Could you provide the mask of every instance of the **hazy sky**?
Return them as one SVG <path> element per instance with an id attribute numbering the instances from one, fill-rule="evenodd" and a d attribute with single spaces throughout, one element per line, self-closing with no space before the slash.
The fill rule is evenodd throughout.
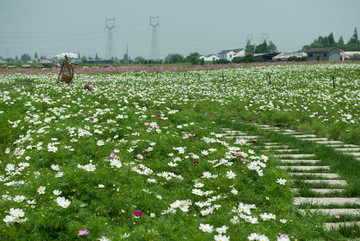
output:
<path id="1" fill-rule="evenodd" d="M 298 51 L 302 46 L 311 42 L 320 35 L 327 35 L 333 31 L 336 42 L 342 34 L 346 43 L 352 35 L 355 27 L 360 31 L 360 0 L 176 0 L 60 0 L 0 0 L 0 57 L 15 57 L 27 52 L 32 58 L 36 51 L 40 57 L 45 54 L 48 58 L 63 52 L 78 52 L 82 55 L 87 55 L 105 57 L 108 33 L 105 29 L 105 18 L 115 18 L 116 26 L 113 32 L 116 56 L 122 59 L 128 44 L 129 54 L 132 58 L 142 56 L 149 59 L 152 30 L 149 24 L 149 16 L 160 16 L 160 25 L 158 29 L 158 38 L 160 57 L 164 58 L 168 53 L 179 53 L 185 56 L 192 52 L 203 54 L 217 53 L 224 49 L 244 48 L 249 34 L 253 34 L 253 43 L 258 44 L 262 42 L 263 33 L 267 33 L 270 40 L 274 42 L 280 52 Z"/>

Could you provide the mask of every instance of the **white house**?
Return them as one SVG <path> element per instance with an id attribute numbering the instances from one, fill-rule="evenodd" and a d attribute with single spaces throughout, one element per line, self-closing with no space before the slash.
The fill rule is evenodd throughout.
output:
<path id="1" fill-rule="evenodd" d="M 198 57 L 203 60 L 205 62 L 212 62 L 220 59 L 217 55 L 213 54 L 208 54 L 210 55 L 202 56 Z"/>
<path id="2" fill-rule="evenodd" d="M 232 50 L 223 50 L 219 53 L 218 54 L 219 58 L 222 59 L 223 59 L 227 60 L 232 61 L 233 58 L 236 57 L 241 57 L 245 56 L 245 50 L 243 49 L 234 49 Z"/>

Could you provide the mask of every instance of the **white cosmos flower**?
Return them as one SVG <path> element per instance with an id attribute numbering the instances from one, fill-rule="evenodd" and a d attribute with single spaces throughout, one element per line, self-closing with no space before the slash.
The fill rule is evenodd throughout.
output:
<path id="1" fill-rule="evenodd" d="M 59 197 L 55 200 L 58 205 L 63 208 L 67 208 L 71 203 L 72 202 L 64 197 Z"/>
<path id="2" fill-rule="evenodd" d="M 46 187 L 44 186 L 40 186 L 37 190 L 38 193 L 41 194 L 45 194 L 45 191 Z"/>
<path id="3" fill-rule="evenodd" d="M 209 233 L 213 232 L 213 226 L 209 224 L 206 224 L 200 223 L 199 229 L 204 232 L 209 232 Z"/>
<path id="4" fill-rule="evenodd" d="M 61 194 L 63 192 L 59 190 L 53 190 L 53 194 L 57 196 Z"/>

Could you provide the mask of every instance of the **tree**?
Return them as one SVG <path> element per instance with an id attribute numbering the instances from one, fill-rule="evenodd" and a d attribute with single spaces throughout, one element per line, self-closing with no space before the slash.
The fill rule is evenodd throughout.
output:
<path id="1" fill-rule="evenodd" d="M 38 59 L 38 55 L 37 52 L 35 52 L 34 59 Z"/>
<path id="2" fill-rule="evenodd" d="M 360 44 L 360 42 L 358 36 L 357 27 L 355 27 L 353 36 L 352 37 L 349 41 L 348 44 Z"/>
<path id="3" fill-rule="evenodd" d="M 278 52 L 276 45 L 271 41 L 270 41 L 268 46 L 269 50 L 270 53 L 274 53 Z"/>
<path id="4" fill-rule="evenodd" d="M 344 45 L 344 41 L 343 36 L 340 36 L 340 37 L 337 43 L 339 45 Z"/>
<path id="5" fill-rule="evenodd" d="M 184 57 L 182 55 L 178 54 L 173 54 L 169 60 L 169 63 L 180 63 L 184 62 Z"/>
<path id="6" fill-rule="evenodd" d="M 139 56 L 135 58 L 134 61 L 134 62 L 142 64 L 144 64 L 146 60 L 144 60 L 146 59 L 140 56 Z"/>
<path id="7" fill-rule="evenodd" d="M 254 53 L 255 52 L 255 48 L 256 46 L 250 43 L 250 42 L 248 39 L 245 49 L 245 53 Z"/>
<path id="8" fill-rule="evenodd" d="M 185 58 L 185 62 L 189 63 L 193 63 L 191 64 L 195 65 L 200 63 L 199 59 L 200 55 L 200 54 L 196 52 L 192 53 L 191 53 Z"/>
<path id="9" fill-rule="evenodd" d="M 98 56 L 97 52 L 95 56 L 95 61 L 99 61 L 100 59 Z"/>
<path id="10" fill-rule="evenodd" d="M 256 45 L 255 52 L 256 53 L 267 53 L 269 52 L 269 48 L 267 43 L 265 39 L 263 43 L 258 45 L 257 47 Z"/>
<path id="11" fill-rule="evenodd" d="M 327 38 L 329 43 L 329 46 L 335 46 L 335 41 L 332 31 Z"/>
<path id="12" fill-rule="evenodd" d="M 26 63 L 31 60 L 31 58 L 29 54 L 22 54 L 21 57 L 21 61 L 25 63 Z"/>

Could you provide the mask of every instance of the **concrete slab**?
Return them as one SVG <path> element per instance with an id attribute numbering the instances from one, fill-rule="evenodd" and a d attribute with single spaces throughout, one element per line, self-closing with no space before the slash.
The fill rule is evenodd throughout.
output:
<path id="1" fill-rule="evenodd" d="M 353 226 L 360 226 L 360 221 L 353 221 L 349 222 L 345 222 L 329 223 L 324 223 L 324 228 L 325 230 L 338 229 L 342 226 L 350 227 Z"/>
<path id="2" fill-rule="evenodd" d="M 312 170 L 317 170 L 321 169 L 326 170 L 330 169 L 330 166 L 280 166 L 278 167 L 283 169 L 298 170 L 307 171 Z"/>
<path id="3" fill-rule="evenodd" d="M 289 175 L 294 176 L 312 176 L 326 178 L 340 178 L 340 176 L 336 173 L 297 173 L 292 172 L 288 173 Z"/>
<path id="4" fill-rule="evenodd" d="M 295 160 L 291 159 L 281 159 L 280 162 L 285 163 L 310 163 L 314 164 L 320 162 L 320 160 L 303 160 L 299 159 Z"/>
<path id="5" fill-rule="evenodd" d="M 298 159 L 302 158 L 306 158 L 315 157 L 315 154 L 277 154 L 274 156 L 281 158 L 285 157 Z"/>
<path id="6" fill-rule="evenodd" d="M 306 189 L 316 193 L 323 194 L 327 194 L 337 192 L 343 192 L 346 190 L 342 189 Z M 300 191 L 302 189 L 296 188 L 295 188 L 290 189 L 296 192 Z"/>
<path id="7" fill-rule="evenodd" d="M 348 183 L 344 180 L 328 180 L 324 179 L 320 180 L 309 180 L 305 179 L 307 180 L 299 180 L 306 183 L 314 184 L 312 183 L 325 183 L 331 185 L 346 186 L 347 184 Z"/>
<path id="8" fill-rule="evenodd" d="M 312 212 L 320 212 L 324 214 L 331 215 L 351 215 L 356 216 L 360 215 L 360 209 L 357 209 L 347 208 L 345 209 L 307 209 L 309 210 L 299 209 L 303 212 L 309 211 Z"/>
<path id="9" fill-rule="evenodd" d="M 336 205 L 351 204 L 355 204 L 360 205 L 360 198 L 350 197 L 352 198 L 336 197 L 298 197 L 294 199 L 294 204 L 297 205 L 306 204 L 308 203 L 314 205 Z"/>

